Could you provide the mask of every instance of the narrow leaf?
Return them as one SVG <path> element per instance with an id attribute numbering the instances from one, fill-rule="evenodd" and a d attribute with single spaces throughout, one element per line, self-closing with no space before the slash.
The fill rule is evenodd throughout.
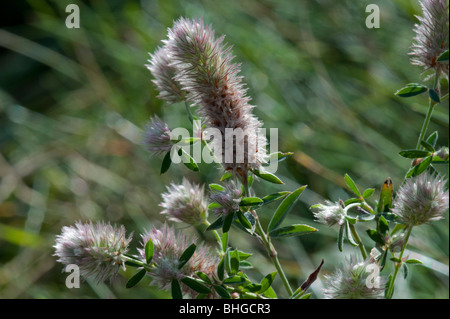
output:
<path id="1" fill-rule="evenodd" d="M 173 299 L 182 299 L 183 296 L 182 293 L 180 285 L 177 279 L 173 279 L 171 283 L 171 294 Z"/>
<path id="2" fill-rule="evenodd" d="M 262 293 L 266 291 L 272 284 L 277 274 L 277 271 L 275 271 L 265 276 L 260 283 L 261 287 L 258 293 Z"/>
<path id="3" fill-rule="evenodd" d="M 396 92 L 395 95 L 397 95 L 401 97 L 409 97 L 414 96 L 425 92 L 429 89 L 427 87 L 416 83 L 412 83 L 408 85 L 408 86 L 401 89 Z"/>
<path id="4" fill-rule="evenodd" d="M 375 191 L 375 189 L 373 188 L 368 188 L 370 189 L 366 189 L 363 193 L 362 195 L 364 199 L 366 199 L 370 197 Z"/>
<path id="5" fill-rule="evenodd" d="M 356 184 L 351 177 L 347 174 L 346 173 L 344 178 L 348 186 L 353 192 L 353 193 L 359 197 L 361 197 L 362 196 L 359 190 L 356 185 Z"/>
<path id="6" fill-rule="evenodd" d="M 270 232 L 280 225 L 290 210 L 295 204 L 297 200 L 306 188 L 306 185 L 303 186 L 294 191 L 285 198 L 278 207 L 269 224 L 268 228 L 268 232 Z"/>
<path id="7" fill-rule="evenodd" d="M 221 298 L 226 299 L 231 299 L 231 296 L 227 289 L 224 286 L 220 285 L 213 285 L 214 289 Z"/>
<path id="8" fill-rule="evenodd" d="M 220 179 L 220 181 L 223 181 L 231 177 L 232 177 L 232 172 L 230 171 L 228 171 L 224 173 Z"/>
<path id="9" fill-rule="evenodd" d="M 170 155 L 171 151 L 167 152 L 163 160 L 160 172 L 161 175 L 168 171 L 168 170 L 170 167 L 172 162 L 171 159 Z"/>
<path id="10" fill-rule="evenodd" d="M 418 158 L 422 158 L 427 156 L 431 154 L 430 153 L 429 151 L 419 150 L 404 150 L 399 152 L 399 155 L 403 157 L 413 159 Z"/>
<path id="11" fill-rule="evenodd" d="M 428 156 L 416 165 L 409 170 L 406 175 L 407 178 L 420 175 L 422 173 L 429 167 L 432 161 L 432 156 Z"/>
<path id="12" fill-rule="evenodd" d="M 433 89 L 430 89 L 429 92 L 429 96 L 433 102 L 434 101 L 436 103 L 440 103 L 440 97 L 438 92 L 437 94 L 437 91 Z"/>
<path id="13" fill-rule="evenodd" d="M 385 235 L 389 230 L 389 226 L 388 221 L 383 217 L 385 216 L 380 216 L 379 219 L 378 224 L 379 230 L 382 235 Z"/>
<path id="14" fill-rule="evenodd" d="M 437 60 L 439 62 L 444 62 L 449 60 L 449 51 L 448 49 L 441 54 L 440 55 Z"/>
<path id="15" fill-rule="evenodd" d="M 414 264 L 412 265 L 417 264 L 421 264 L 423 263 L 419 260 L 415 259 L 409 259 L 404 262 L 408 264 Z"/>
<path id="16" fill-rule="evenodd" d="M 344 234 L 345 229 L 345 225 L 344 224 L 340 226 L 338 237 L 338 248 L 341 253 L 343 250 Z"/>
<path id="17" fill-rule="evenodd" d="M 430 152 L 433 152 L 431 153 L 435 152 L 435 150 L 433 146 L 427 142 L 422 140 L 421 142 L 420 142 L 423 147 Z"/>
<path id="18" fill-rule="evenodd" d="M 139 271 L 128 280 L 126 284 L 126 288 L 130 288 L 134 287 L 137 283 L 139 283 L 144 276 L 145 276 L 146 272 L 146 270 L 144 269 L 142 269 Z"/>
<path id="19" fill-rule="evenodd" d="M 209 277 L 204 273 L 200 271 L 196 271 L 196 275 L 202 280 L 208 284 L 212 284 L 212 283 Z"/>
<path id="20" fill-rule="evenodd" d="M 359 246 L 359 245 L 354 239 L 348 222 L 346 222 L 345 225 L 345 236 L 347 240 L 351 245 L 355 247 Z"/>
<path id="21" fill-rule="evenodd" d="M 233 221 L 233 220 L 235 213 L 233 212 L 229 213 L 225 217 L 223 223 L 222 229 L 224 233 L 228 232 L 230 228 Z"/>
<path id="22" fill-rule="evenodd" d="M 188 276 L 187 276 L 180 280 L 183 282 L 183 283 L 192 289 L 200 293 L 204 294 L 208 294 L 211 292 L 210 288 L 209 288 L 203 284 L 203 283 L 196 279 Z"/>
<path id="23" fill-rule="evenodd" d="M 298 236 L 307 234 L 318 231 L 319 230 L 315 228 L 307 225 L 299 224 L 296 224 L 288 226 L 279 228 L 272 230 L 269 234 L 269 236 L 273 238 L 288 237 Z"/>
<path id="24" fill-rule="evenodd" d="M 239 204 L 241 206 L 253 206 L 258 205 L 264 203 L 263 199 L 262 199 L 258 197 L 245 197 L 247 198 L 243 198 Z"/>
<path id="25" fill-rule="evenodd" d="M 221 228 L 222 228 L 223 224 L 224 224 L 224 220 L 222 216 L 220 217 L 206 228 L 207 231 L 214 230 Z"/>
<path id="26" fill-rule="evenodd" d="M 438 138 L 438 133 L 439 132 L 435 131 L 427 138 L 426 142 L 432 146 L 433 148 L 437 146 L 436 145 Z"/>
<path id="27" fill-rule="evenodd" d="M 181 147 L 182 153 L 182 160 L 184 165 L 191 170 L 195 172 L 199 171 L 199 168 L 197 164 L 193 158 L 182 148 Z"/>
<path id="28" fill-rule="evenodd" d="M 244 227 L 248 229 L 252 229 L 252 224 L 250 222 L 241 211 L 238 211 L 237 214 L 237 216 L 240 222 Z"/>
<path id="29" fill-rule="evenodd" d="M 266 196 L 261 199 L 264 201 L 264 205 L 268 204 L 269 203 L 280 199 L 285 197 L 286 196 L 292 192 L 286 191 L 282 191 L 280 192 L 274 193 Z"/>
<path id="30" fill-rule="evenodd" d="M 179 262 L 178 269 L 180 269 L 187 263 L 194 253 L 196 249 L 196 245 L 195 244 L 191 244 L 182 254 L 179 259 Z"/>
<path id="31" fill-rule="evenodd" d="M 284 184 L 277 176 L 271 173 L 263 171 L 257 170 L 253 170 L 253 173 L 257 176 L 272 183 L 277 184 Z"/>
<path id="32" fill-rule="evenodd" d="M 209 184 L 209 188 L 212 190 L 219 191 L 221 192 L 225 190 L 225 189 L 222 185 L 213 183 L 211 184 Z"/>
<path id="33" fill-rule="evenodd" d="M 149 239 L 145 246 L 144 252 L 145 250 L 146 263 L 149 264 L 150 264 L 153 257 L 154 251 L 154 245 L 151 239 Z"/>

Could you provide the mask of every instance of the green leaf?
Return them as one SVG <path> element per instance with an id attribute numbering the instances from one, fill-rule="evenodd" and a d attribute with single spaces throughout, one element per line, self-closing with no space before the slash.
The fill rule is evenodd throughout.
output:
<path id="1" fill-rule="evenodd" d="M 238 211 L 237 214 L 237 216 L 240 222 L 244 227 L 248 229 L 252 229 L 252 224 L 250 222 L 241 211 Z"/>
<path id="2" fill-rule="evenodd" d="M 232 251 L 234 252 L 230 252 L 230 265 L 231 273 L 234 274 L 239 272 L 239 265 L 240 263 L 239 254 L 237 250 Z"/>
<path id="3" fill-rule="evenodd" d="M 428 156 L 425 158 L 419 163 L 413 167 L 407 172 L 406 176 L 407 178 L 420 175 L 422 173 L 431 165 L 432 160 L 432 156 Z"/>
<path id="4" fill-rule="evenodd" d="M 228 232 L 226 232 L 222 234 L 221 245 L 222 243 L 222 251 L 225 252 L 226 252 L 226 251 L 228 247 Z"/>
<path id="5" fill-rule="evenodd" d="M 284 160 L 294 154 L 291 152 L 285 152 L 287 153 L 280 152 L 270 153 L 269 156 L 268 163 L 263 164 L 263 166 L 267 166 L 270 165 L 271 162 L 279 162 Z"/>
<path id="6" fill-rule="evenodd" d="M 268 227 L 268 232 L 270 232 L 279 226 L 282 222 L 290 210 L 295 204 L 297 200 L 306 188 L 306 185 L 303 186 L 294 191 L 285 198 L 278 207 L 274 215 L 273 215 Z"/>
<path id="7" fill-rule="evenodd" d="M 271 287 L 272 283 L 274 280 L 277 274 L 277 271 L 275 271 L 267 275 L 262 279 L 260 283 L 261 287 L 258 293 L 262 293 L 264 292 Z"/>
<path id="8" fill-rule="evenodd" d="M 277 299 L 277 296 L 273 288 L 271 287 L 269 287 L 263 294 L 265 297 L 273 299 Z"/>
<path id="9" fill-rule="evenodd" d="M 241 206 L 255 206 L 264 203 L 263 199 L 262 199 L 258 197 L 244 197 L 239 204 Z"/>
<path id="10" fill-rule="evenodd" d="M 436 103 L 440 103 L 440 97 L 436 90 L 432 89 L 430 89 L 429 92 L 429 96 L 433 102 L 434 101 Z"/>
<path id="11" fill-rule="evenodd" d="M 381 245 L 384 245 L 385 243 L 383 238 L 382 237 L 376 230 L 372 229 L 371 229 L 366 230 L 366 231 L 369 237 L 375 242 Z"/>
<path id="12" fill-rule="evenodd" d="M 439 132 L 435 131 L 427 138 L 426 142 L 432 146 L 434 149 L 436 146 L 436 145 L 438 138 L 438 133 Z"/>
<path id="13" fill-rule="evenodd" d="M 182 148 L 179 149 L 182 151 L 181 158 L 182 156 L 182 161 L 185 166 L 191 170 L 195 172 L 199 171 L 199 168 L 197 164 L 193 158 Z"/>
<path id="14" fill-rule="evenodd" d="M 399 152 L 399 155 L 403 157 L 412 159 L 421 158 L 431 155 L 429 151 L 419 150 L 404 150 Z"/>
<path id="15" fill-rule="evenodd" d="M 251 256 L 253 255 L 250 253 L 248 253 L 241 251 L 238 250 L 239 258 L 242 261 L 247 259 Z"/>
<path id="16" fill-rule="evenodd" d="M 389 290 L 390 284 L 393 279 L 393 275 L 391 274 L 390 274 L 386 283 L 385 288 L 386 286 L 385 293 L 385 299 L 391 299 L 392 297 L 394 292 L 395 286 L 393 288 L 391 292 L 389 294 Z"/>
<path id="17" fill-rule="evenodd" d="M 219 263 L 217 267 L 217 274 L 219 279 L 222 280 L 223 280 L 225 271 L 225 266 L 224 268 L 225 262 L 225 256 L 224 256 Z"/>
<path id="18" fill-rule="evenodd" d="M 196 249 L 196 245 L 195 244 L 191 244 L 182 254 L 179 259 L 179 262 L 178 269 L 180 269 L 187 263 L 194 253 Z"/>
<path id="19" fill-rule="evenodd" d="M 298 236 L 307 234 L 318 231 L 319 230 L 315 228 L 307 225 L 299 224 L 296 224 L 292 225 L 275 229 L 269 232 L 269 236 L 273 238 L 288 237 Z"/>
<path id="20" fill-rule="evenodd" d="M 344 178 L 348 186 L 353 192 L 356 195 L 360 198 L 362 196 L 359 190 L 356 185 L 356 184 L 351 177 L 347 174 L 346 173 Z"/>
<path id="21" fill-rule="evenodd" d="M 226 215 L 224 219 L 222 229 L 224 233 L 228 232 L 230 228 L 233 221 L 234 216 L 235 214 L 236 213 L 232 212 Z"/>
<path id="22" fill-rule="evenodd" d="M 423 147 L 430 152 L 433 152 L 431 153 L 435 152 L 435 150 L 433 146 L 427 142 L 422 140 L 421 142 L 420 142 Z"/>
<path id="23" fill-rule="evenodd" d="M 348 221 L 345 224 L 345 236 L 348 242 L 354 247 L 360 246 L 359 245 L 354 239 L 351 231 L 350 228 Z"/>
<path id="24" fill-rule="evenodd" d="M 369 198 L 375 191 L 375 189 L 373 188 L 368 188 L 370 189 L 366 189 L 363 193 L 362 195 L 364 199 Z"/>
<path id="25" fill-rule="evenodd" d="M 232 177 L 233 173 L 230 171 L 228 171 L 224 173 L 220 179 L 220 181 L 223 181 L 231 177 Z"/>
<path id="26" fill-rule="evenodd" d="M 380 233 L 380 234 L 385 235 L 389 230 L 389 225 L 387 221 L 384 217 L 385 216 L 380 216 L 379 218 L 378 225 Z"/>
<path id="27" fill-rule="evenodd" d="M 231 299 L 231 296 L 227 289 L 224 286 L 220 285 L 215 285 L 213 286 L 215 290 L 220 297 L 224 299 Z"/>
<path id="28" fill-rule="evenodd" d="M 437 59 L 437 62 L 442 62 L 449 61 L 449 51 L 448 49 L 441 54 L 440 55 Z"/>
<path id="29" fill-rule="evenodd" d="M 425 86 L 415 83 L 410 83 L 412 84 L 408 84 L 408 86 L 401 89 L 396 92 L 395 95 L 397 95 L 401 97 L 409 97 L 424 93 L 424 92 L 428 91 L 428 88 Z"/>
<path id="30" fill-rule="evenodd" d="M 145 276 L 146 272 L 146 270 L 144 269 L 142 269 L 139 271 L 128 280 L 126 284 L 126 288 L 130 288 L 134 287 L 137 283 L 139 283 L 144 276 Z"/>
<path id="31" fill-rule="evenodd" d="M 223 282 L 225 283 L 223 284 L 235 285 L 239 285 L 248 282 L 248 280 L 244 277 L 236 275 L 226 278 Z"/>
<path id="32" fill-rule="evenodd" d="M 275 184 L 284 184 L 277 176 L 271 173 L 263 171 L 257 170 L 253 170 L 252 172 L 257 176 L 265 180 Z"/>
<path id="33" fill-rule="evenodd" d="M 213 183 L 211 184 L 209 184 L 209 188 L 212 190 L 218 191 L 221 192 L 225 191 L 225 187 L 221 186 L 223 185 Z"/>
<path id="34" fill-rule="evenodd" d="M 204 294 L 208 294 L 211 293 L 211 290 L 200 281 L 194 278 L 187 276 L 180 280 L 189 287 L 197 292 Z"/>
<path id="35" fill-rule="evenodd" d="M 212 284 L 212 283 L 209 277 L 204 273 L 200 271 L 197 271 L 195 272 L 198 277 L 202 280 L 208 284 Z"/>
<path id="36" fill-rule="evenodd" d="M 421 264 L 423 263 L 419 260 L 415 259 L 409 259 L 405 261 L 405 263 L 414 265 Z"/>
<path id="37" fill-rule="evenodd" d="M 126 260 L 128 261 L 125 261 L 125 265 L 127 266 L 134 267 L 141 267 L 143 266 L 137 263 L 135 263 L 131 261 Z"/>
<path id="38" fill-rule="evenodd" d="M 150 264 L 153 257 L 154 251 L 154 245 L 151 239 L 149 239 L 145 246 L 144 251 L 145 251 L 146 263 L 149 264 Z"/>
<path id="39" fill-rule="evenodd" d="M 242 269 L 250 269 L 254 268 L 252 264 L 250 262 L 246 261 L 240 261 L 239 268 Z"/>
<path id="40" fill-rule="evenodd" d="M 215 230 L 221 228 L 222 228 L 223 224 L 224 224 L 224 220 L 222 216 L 220 217 L 206 228 L 206 231 Z"/>
<path id="41" fill-rule="evenodd" d="M 177 279 L 173 279 L 171 283 L 171 294 L 173 299 L 182 299 L 183 297 L 180 285 Z"/>
<path id="42" fill-rule="evenodd" d="M 338 237 L 338 248 L 341 253 L 343 250 L 344 236 L 345 226 L 343 223 L 340 227 Z"/>
<path id="43" fill-rule="evenodd" d="M 409 272 L 408 267 L 406 263 L 404 263 L 403 262 L 402 267 L 404 278 L 405 280 L 407 277 Z"/>
<path id="44" fill-rule="evenodd" d="M 170 152 L 167 152 L 163 160 L 160 172 L 161 175 L 168 171 L 169 167 L 170 169 L 171 163 L 172 163 L 170 153 L 172 152 L 168 151 Z"/>
<path id="45" fill-rule="evenodd" d="M 262 198 L 264 205 L 265 205 L 272 202 L 280 199 L 285 197 L 286 196 L 292 192 L 286 191 L 279 191 L 281 192 L 274 193 L 266 196 Z"/>

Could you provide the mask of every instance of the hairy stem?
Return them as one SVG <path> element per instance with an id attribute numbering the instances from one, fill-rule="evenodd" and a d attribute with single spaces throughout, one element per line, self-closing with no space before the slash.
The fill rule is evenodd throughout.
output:
<path id="1" fill-rule="evenodd" d="M 400 260 L 399 262 L 395 264 L 395 268 L 393 276 L 389 284 L 388 290 L 386 295 L 386 299 L 391 299 L 393 295 L 395 282 L 398 272 L 401 267 L 403 263 L 403 262 L 402 258 L 410 236 L 412 231 L 413 226 L 409 226 L 406 231 L 406 233 L 405 240 L 398 259 Z"/>
<path id="2" fill-rule="evenodd" d="M 362 255 L 363 259 L 366 260 L 367 258 L 367 253 L 365 248 L 358 234 L 354 225 L 348 222 L 350 230 L 355 241 L 357 243 Z"/>

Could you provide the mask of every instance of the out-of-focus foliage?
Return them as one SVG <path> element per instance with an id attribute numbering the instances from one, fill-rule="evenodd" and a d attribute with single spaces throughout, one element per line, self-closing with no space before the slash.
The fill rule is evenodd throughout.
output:
<path id="1" fill-rule="evenodd" d="M 279 190 L 293 190 L 303 183 L 309 186 L 289 218 L 297 223 L 304 221 L 319 228 L 319 232 L 307 236 L 276 241 L 279 257 L 292 284 L 298 286 L 324 257 L 325 262 L 321 275 L 328 273 L 349 253 L 357 250 L 346 244 L 343 254 L 336 250 L 336 231 L 313 222 L 309 206 L 328 198 L 334 200 L 350 198 L 343 177 L 348 172 L 362 188 L 375 187 L 375 199 L 385 179 L 391 177 L 397 189 L 410 163 L 397 152 L 415 146 L 427 106 L 425 95 L 404 100 L 393 95 L 396 90 L 411 82 L 421 82 L 420 70 L 410 64 L 407 54 L 411 45 L 418 2 L 414 0 L 380 1 L 381 26 L 378 30 L 365 27 L 367 0 L 342 0 L 188 1 L 178 0 L 104 1 L 58 1 L 31 0 L 3 2 L 0 35 L 0 298 L 168 298 L 169 294 L 148 286 L 148 278 L 129 291 L 125 287 L 126 278 L 132 275 L 130 269 L 111 286 L 83 282 L 80 289 L 66 289 L 63 268 L 52 255 L 55 237 L 64 225 L 70 225 L 79 220 L 106 220 L 126 226 L 128 232 L 134 231 L 133 248 L 140 242 L 140 231 L 162 223 L 160 195 L 171 181 L 181 182 L 183 175 L 196 182 L 209 183 L 218 181 L 221 173 L 214 167 L 202 163 L 198 174 L 191 172 L 181 165 L 171 167 L 168 173 L 159 175 L 162 158 L 151 159 L 141 144 L 143 127 L 150 115 L 157 114 L 173 127 L 190 126 L 182 103 L 169 106 L 157 99 L 151 76 L 144 64 L 166 34 L 173 21 L 182 16 L 193 18 L 201 17 L 220 34 L 224 34 L 242 68 L 256 114 L 268 128 L 278 128 L 280 151 L 294 151 L 294 156 L 281 163 L 277 174 L 286 184 L 279 188 L 262 181 L 255 183 L 256 194 L 263 196 Z M 415 228 L 408 247 L 425 265 L 411 267 L 408 279 L 398 278 L 396 298 L 448 298 L 449 213 L 444 221 Z M 229 244 L 254 253 L 252 260 L 257 267 L 248 273 L 256 278 L 274 270 L 258 243 L 233 229 Z M 429 132 L 439 131 L 439 145 L 448 146 L 448 102 L 436 107 Z M 81 29 L 67 29 L 65 8 L 68 3 L 80 4 Z M 213 242 L 211 234 L 190 228 L 181 230 Z M 260 212 L 265 225 L 276 206 L 270 206 Z M 313 286 L 313 296 L 320 299 L 322 285 L 319 280 Z M 447 166 L 442 166 L 442 173 L 449 175 Z"/>

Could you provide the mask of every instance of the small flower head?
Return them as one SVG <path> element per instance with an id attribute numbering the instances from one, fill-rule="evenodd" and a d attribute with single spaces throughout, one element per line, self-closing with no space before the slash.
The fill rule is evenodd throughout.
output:
<path id="1" fill-rule="evenodd" d="M 217 190 L 213 190 L 210 196 L 210 200 L 220 205 L 221 206 L 214 207 L 213 210 L 215 214 L 226 216 L 230 213 L 235 212 L 239 210 L 239 204 L 241 200 L 243 195 L 242 188 L 238 186 L 233 182 L 229 182 L 224 185 L 224 189 L 221 191 Z"/>
<path id="2" fill-rule="evenodd" d="M 240 66 L 232 62 L 233 57 L 230 49 L 224 42 L 224 36 L 216 38 L 211 26 L 205 26 L 202 20 L 192 20 L 181 18 L 168 30 L 168 38 L 165 42 L 171 64 L 176 70 L 174 78 L 187 93 L 187 101 L 200 106 L 200 111 L 208 126 L 219 131 L 222 138 L 214 140 L 214 148 L 222 152 L 222 163 L 225 169 L 245 177 L 247 169 L 258 169 L 265 160 L 266 152 L 266 137 L 257 133 L 262 124 L 252 113 L 253 106 L 249 104 L 250 99 L 246 94 L 242 80 L 242 76 L 238 76 Z M 233 137 L 227 142 L 227 131 L 236 130 L 239 134 L 237 141 L 233 141 Z M 231 152 L 230 157 L 226 156 L 225 149 L 236 149 L 242 145 L 242 153 L 238 154 Z"/>
<path id="3" fill-rule="evenodd" d="M 147 148 L 152 154 L 154 156 L 160 155 L 166 153 L 170 151 L 174 143 L 171 139 L 171 132 L 167 124 L 159 119 L 159 117 L 155 115 L 156 116 L 151 117 L 149 122 L 147 123 L 145 131 L 144 142 Z"/>
<path id="4" fill-rule="evenodd" d="M 411 64 L 423 67 L 425 71 L 429 69 L 433 69 L 439 74 L 444 74 L 448 79 L 449 66 L 448 61 L 445 63 L 437 62 L 437 58 L 446 50 L 449 48 L 449 17 L 447 0 L 422 0 L 420 3 L 422 10 L 422 16 L 416 16 L 420 24 L 416 24 L 414 30 L 416 34 L 410 55 L 411 55 Z"/>
<path id="5" fill-rule="evenodd" d="M 173 279 L 181 280 L 185 276 L 194 276 L 196 271 L 200 271 L 206 274 L 209 278 L 213 278 L 216 273 L 217 258 L 210 252 L 209 248 L 201 244 L 197 245 L 194 255 L 190 258 L 186 264 L 179 269 L 181 254 L 193 243 L 195 243 L 195 239 L 191 239 L 183 233 L 176 233 L 174 229 L 166 224 L 160 229 L 154 228 L 142 235 L 143 243 L 142 241 L 143 248 L 150 238 L 154 245 L 154 253 L 152 261 L 154 266 L 148 275 L 152 277 L 152 283 L 161 289 L 169 290 Z M 199 294 L 183 284 L 182 289 L 185 296 L 192 298 Z M 139 259 L 145 260 L 144 248 L 138 250 L 140 253 Z"/>
<path id="6" fill-rule="evenodd" d="M 439 220 L 444 218 L 443 214 L 449 209 L 449 192 L 446 188 L 446 180 L 438 176 L 434 176 L 428 173 L 424 173 L 419 176 L 407 179 L 398 191 L 392 212 L 399 217 L 400 222 L 410 226 L 416 226 L 433 221 Z"/>
<path id="7" fill-rule="evenodd" d="M 377 271 L 371 267 L 380 267 L 375 263 L 371 262 L 370 260 L 363 262 L 358 262 L 355 257 L 346 260 L 342 268 L 343 269 L 336 269 L 334 273 L 325 277 L 326 280 L 324 292 L 324 297 L 327 299 L 380 299 L 384 298 L 385 282 L 384 278 L 372 276 Z"/>
<path id="8" fill-rule="evenodd" d="M 190 183 L 187 179 L 183 179 L 183 184 L 172 184 L 167 187 L 167 192 L 162 194 L 163 202 L 159 205 L 165 209 L 160 214 L 166 214 L 170 220 L 177 222 L 183 222 L 190 225 L 196 225 L 201 224 L 206 220 L 207 216 L 208 203 L 204 193 L 204 188 L 197 184 Z"/>
<path id="9" fill-rule="evenodd" d="M 79 266 L 81 274 L 84 278 L 93 277 L 98 282 L 102 282 L 108 279 L 113 280 L 117 274 L 120 267 L 125 268 L 123 254 L 127 252 L 129 244 L 131 240 L 131 236 L 127 238 L 124 226 L 117 227 L 101 222 L 94 224 L 92 222 L 84 224 L 78 221 L 74 226 L 63 226 L 61 235 L 58 235 L 54 247 L 56 251 L 54 255 L 60 259 L 56 260 L 64 265 L 75 264 Z"/>
<path id="10" fill-rule="evenodd" d="M 319 204 L 312 207 L 317 209 L 317 211 L 313 213 L 316 221 L 322 223 L 331 227 L 336 224 L 341 225 L 345 222 L 346 213 L 340 202 L 334 203 L 328 200 L 323 204 Z"/>
<path id="11" fill-rule="evenodd" d="M 151 59 L 147 60 L 151 63 L 146 66 L 150 71 L 155 78 L 153 81 L 159 91 L 158 99 L 159 98 L 173 104 L 184 100 L 185 93 L 181 88 L 179 83 L 174 79 L 175 73 L 175 69 L 170 64 L 170 63 L 166 47 L 160 47 L 153 53 L 155 54 L 150 54 Z"/>

